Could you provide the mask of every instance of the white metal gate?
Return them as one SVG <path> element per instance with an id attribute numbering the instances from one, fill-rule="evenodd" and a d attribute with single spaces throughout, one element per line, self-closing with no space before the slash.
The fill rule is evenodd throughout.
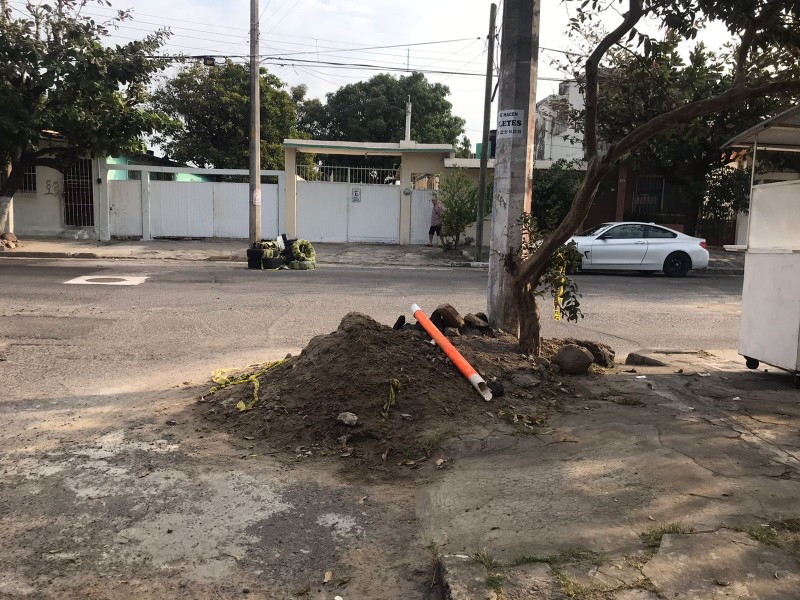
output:
<path id="1" fill-rule="evenodd" d="M 297 201 L 296 212 L 298 237 L 314 242 L 347 242 L 347 207 L 350 184 L 344 183 L 297 181 Z"/>
<path id="2" fill-rule="evenodd" d="M 350 185 L 350 195 L 348 205 L 348 226 L 347 235 L 348 241 L 360 242 L 399 243 L 400 223 L 400 187 L 392 185 Z"/>
<path id="3" fill-rule="evenodd" d="M 434 190 L 412 190 L 411 205 L 411 217 L 410 244 L 427 244 L 431 218 L 432 208 L 431 198 Z"/>
<path id="4" fill-rule="evenodd" d="M 123 237 L 141 237 L 143 233 L 142 224 L 141 181 L 133 180 L 118 180 L 108 182 L 109 188 L 110 232 L 112 236 Z"/>
<path id="5" fill-rule="evenodd" d="M 400 186 L 338 183 L 329 182 L 299 181 L 297 185 L 297 236 L 315 242 L 356 242 L 399 243 L 400 219 Z"/>

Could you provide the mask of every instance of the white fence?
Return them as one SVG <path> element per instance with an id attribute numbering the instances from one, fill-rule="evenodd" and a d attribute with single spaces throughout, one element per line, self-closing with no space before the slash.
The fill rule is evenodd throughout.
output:
<path id="1" fill-rule="evenodd" d="M 156 237 L 237 238 L 247 239 L 249 235 L 249 183 L 152 181 L 143 173 L 156 172 L 244 175 L 247 171 L 235 170 L 205 170 L 180 168 L 109 165 L 112 170 L 143 171 L 141 180 L 109 181 L 109 227 L 111 237 L 141 237 L 145 239 Z M 262 237 L 272 239 L 283 231 L 283 172 L 265 171 L 261 175 L 278 175 L 279 184 L 262 184 Z"/>
<path id="2" fill-rule="evenodd" d="M 167 167 L 148 167 L 128 165 L 108 165 L 110 170 L 142 171 L 141 180 L 110 181 L 108 187 L 110 236 L 152 238 L 157 237 L 228 238 L 247 238 L 249 233 L 249 185 L 244 183 L 191 182 L 150 180 L 149 172 L 243 175 L 246 171 L 190 169 Z M 322 181 L 297 181 L 296 217 L 297 237 L 316 242 L 355 242 L 400 243 L 400 219 L 401 187 L 396 185 L 345 183 Z M 278 175 L 279 184 L 262 185 L 262 238 L 274 238 L 284 231 L 284 206 L 285 182 L 283 172 L 266 172 L 262 175 Z M 416 200 L 419 225 L 416 243 L 425 243 L 430 216 L 430 192 L 421 192 L 422 196 Z"/>

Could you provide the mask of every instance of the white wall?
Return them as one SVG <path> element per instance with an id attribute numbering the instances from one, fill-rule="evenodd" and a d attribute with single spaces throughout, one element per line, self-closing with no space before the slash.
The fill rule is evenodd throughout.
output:
<path id="1" fill-rule="evenodd" d="M 58 235 L 64 231 L 63 222 L 61 194 L 63 183 L 63 175 L 58 171 L 45 167 L 37 167 L 37 191 L 33 193 L 19 192 L 14 196 L 14 228 L 17 235 Z"/>

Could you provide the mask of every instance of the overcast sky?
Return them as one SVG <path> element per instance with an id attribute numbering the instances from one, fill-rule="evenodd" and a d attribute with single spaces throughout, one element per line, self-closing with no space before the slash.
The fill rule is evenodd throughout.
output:
<path id="1" fill-rule="evenodd" d="M 260 0 L 261 20 L 261 53 L 282 56 L 295 52 L 295 58 L 336 62 L 363 63 L 400 68 L 454 71 L 462 74 L 427 74 L 428 79 L 449 85 L 454 113 L 466 119 L 466 134 L 474 144 L 480 140 L 482 123 L 486 45 L 490 0 Z M 168 27 L 173 34 L 164 52 L 190 54 L 247 55 L 249 51 L 250 0 L 110 0 L 114 9 L 132 9 L 133 18 L 111 34 L 120 41 L 139 38 L 159 27 Z M 563 77 L 552 65 L 553 51 L 575 49 L 566 35 L 569 12 L 575 10 L 576 2 L 565 3 L 560 0 L 541 0 L 541 55 L 537 99 L 556 91 L 557 82 L 547 80 Z M 368 78 L 377 71 L 352 68 L 334 68 L 317 65 L 297 66 L 267 66 L 289 85 L 307 84 L 310 97 L 321 97 L 343 85 Z M 113 14 L 113 10 L 93 5 L 85 10 L 94 16 Z M 366 46 L 391 46 L 400 47 L 357 51 Z M 406 47 L 402 45 L 428 42 L 446 42 Z M 12 7 L 22 6 L 22 0 L 11 0 Z M 613 25 L 620 16 L 610 13 Z"/>

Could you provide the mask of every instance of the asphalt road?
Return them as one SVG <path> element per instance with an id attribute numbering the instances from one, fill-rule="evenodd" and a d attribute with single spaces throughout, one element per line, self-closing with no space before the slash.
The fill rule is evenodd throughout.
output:
<path id="1" fill-rule="evenodd" d="M 447 301 L 464 313 L 485 310 L 486 271 L 475 269 L 439 269 L 327 267 L 314 272 L 255 272 L 234 263 L 4 259 L 0 261 L 0 381 L 13 381 L 14 400 L 118 393 L 201 378 L 214 368 L 239 366 L 274 359 L 300 350 L 313 336 L 333 331 L 344 313 L 360 310 L 389 325 L 415 302 L 429 311 Z M 546 336 L 594 338 L 611 344 L 622 355 L 638 348 L 736 349 L 742 278 L 699 274 L 680 279 L 631 275 L 583 275 L 578 277 L 586 318 L 577 324 L 554 322 L 549 307 L 543 309 Z M 64 283 L 81 276 L 127 276 L 148 278 L 136 286 L 76 285 Z"/>

